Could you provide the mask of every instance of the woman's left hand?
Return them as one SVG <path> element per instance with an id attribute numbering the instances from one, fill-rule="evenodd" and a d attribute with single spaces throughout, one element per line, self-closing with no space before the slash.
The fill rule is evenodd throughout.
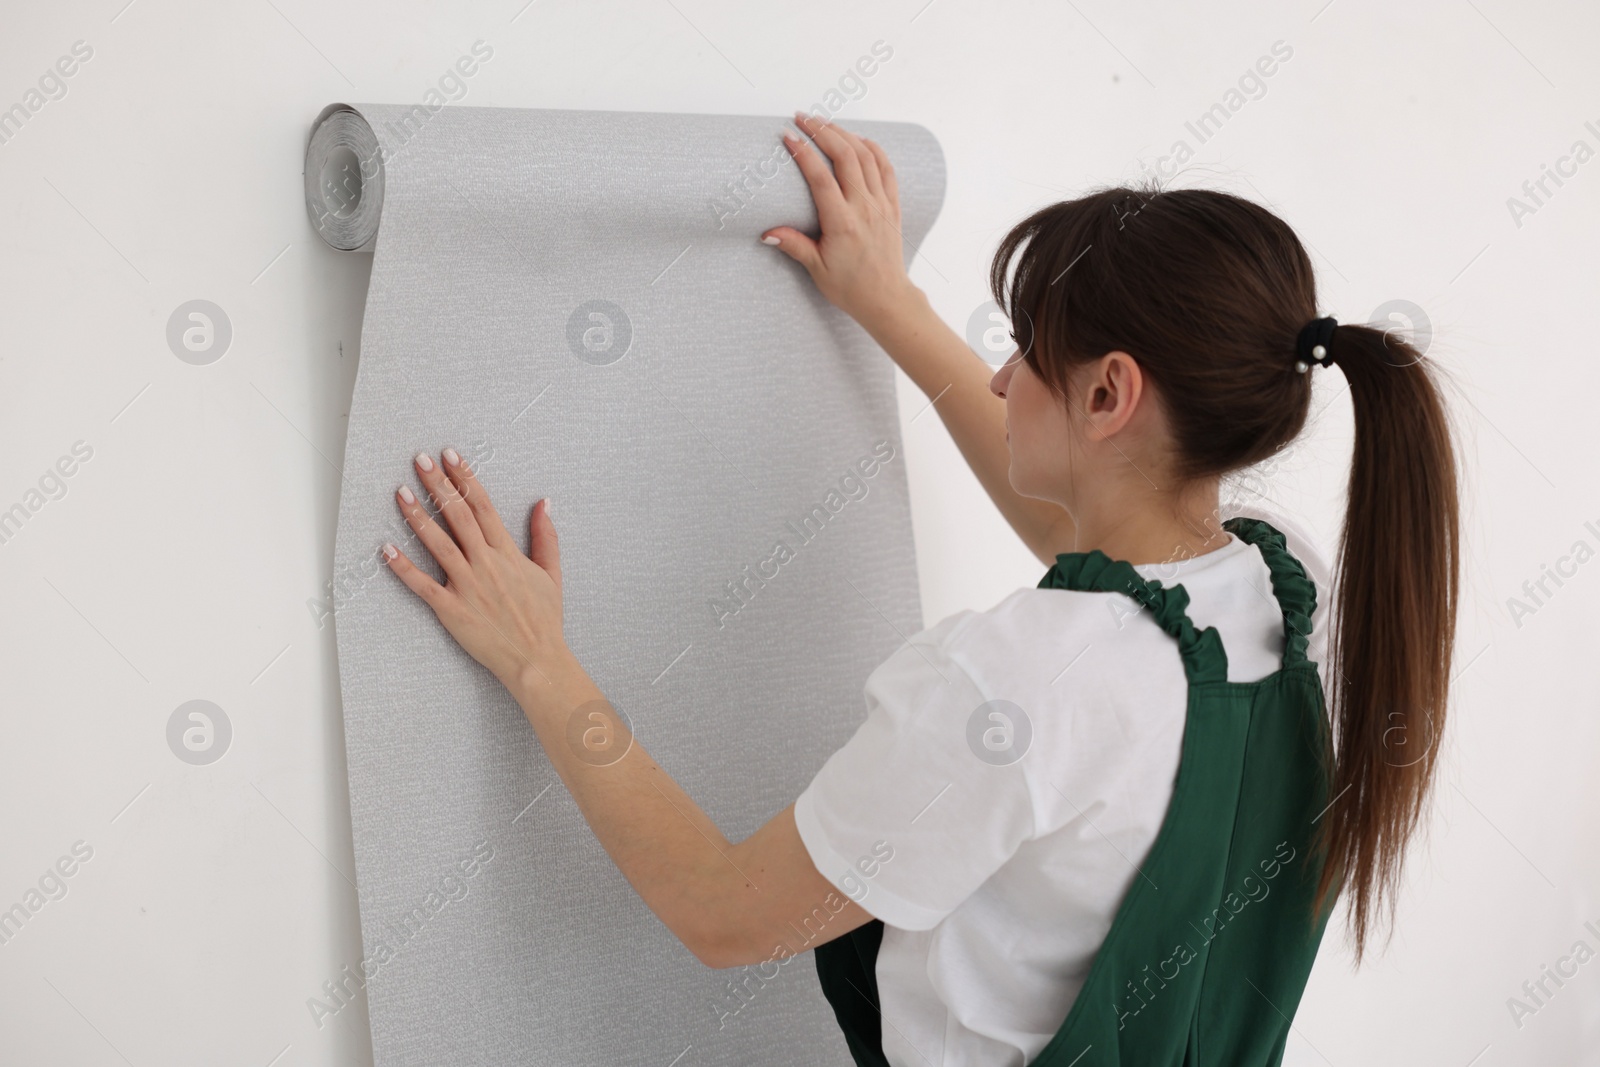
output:
<path id="1" fill-rule="evenodd" d="M 413 460 L 419 479 L 449 525 L 450 534 L 437 526 L 411 489 L 401 486 L 395 496 L 407 522 L 445 573 L 448 584 L 441 585 L 417 567 L 391 543 L 383 547 L 384 556 L 398 577 L 428 604 L 457 643 L 515 693 L 519 684 L 570 658 L 563 636 L 561 581 L 557 536 L 549 515 L 549 498 L 539 501 L 530 518 L 531 554 L 524 555 L 504 526 L 483 485 L 455 450 L 446 448 L 439 464 L 423 453 Z"/>

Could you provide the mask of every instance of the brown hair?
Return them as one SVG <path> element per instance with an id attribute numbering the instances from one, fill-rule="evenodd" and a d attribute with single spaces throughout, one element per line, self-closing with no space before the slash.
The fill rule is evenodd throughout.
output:
<path id="1" fill-rule="evenodd" d="M 990 267 L 990 290 L 1009 314 L 1024 361 L 1065 402 L 1071 367 L 1120 349 L 1135 357 L 1166 414 L 1173 440 L 1172 474 L 1181 482 L 1223 475 L 1268 459 L 1298 436 L 1307 420 L 1313 377 L 1327 369 L 1295 370 L 1297 336 L 1318 313 L 1312 264 L 1292 229 L 1271 212 L 1242 198 L 1212 190 L 1115 187 L 1046 207 L 1018 223 L 1002 240 Z M 1377 907 L 1385 902 L 1391 924 L 1404 851 L 1429 797 L 1447 700 L 1458 593 L 1458 487 L 1451 429 L 1434 363 L 1382 326 L 1340 324 L 1326 347 L 1348 382 L 1354 416 L 1354 449 L 1337 569 L 1335 619 L 1328 664 L 1331 741 L 1324 755 L 1330 804 L 1318 821 L 1317 852 L 1324 860 L 1314 910 L 1345 894 L 1359 964 Z"/>

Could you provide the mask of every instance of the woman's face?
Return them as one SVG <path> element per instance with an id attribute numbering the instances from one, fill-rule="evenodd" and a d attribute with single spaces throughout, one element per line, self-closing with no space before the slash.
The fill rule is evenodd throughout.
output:
<path id="1" fill-rule="evenodd" d="M 1082 445 L 1064 404 L 1020 356 L 1015 356 L 995 373 L 990 384 L 991 391 L 1006 400 L 1011 486 L 1021 495 L 1054 501 L 1072 509 L 1072 475 L 1081 463 Z"/>

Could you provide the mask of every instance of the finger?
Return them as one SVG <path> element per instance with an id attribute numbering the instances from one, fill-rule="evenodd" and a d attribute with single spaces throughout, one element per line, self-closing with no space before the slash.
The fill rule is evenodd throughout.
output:
<path id="1" fill-rule="evenodd" d="M 810 189 L 824 230 L 845 211 L 845 201 L 834 174 L 811 144 L 784 132 L 782 141 L 791 153 Z"/>
<path id="2" fill-rule="evenodd" d="M 445 477 L 439 466 L 425 453 L 418 453 L 414 460 L 418 475 L 433 501 L 448 523 L 462 553 L 469 559 L 476 558 L 485 547 L 487 543 L 472 511 L 453 484 Z"/>
<path id="3" fill-rule="evenodd" d="M 394 544 L 385 544 L 381 551 L 390 568 L 407 586 L 437 612 L 444 598 L 454 594 L 418 568 Z"/>
<path id="4" fill-rule="evenodd" d="M 425 547 L 445 572 L 448 579 L 453 583 L 459 583 L 470 570 L 470 565 L 454 540 L 432 520 L 418 497 L 406 486 L 401 486 L 396 493 L 396 499 L 408 524 Z"/>
<path id="5" fill-rule="evenodd" d="M 762 238 L 763 243 L 773 244 L 812 273 L 821 264 L 820 250 L 816 242 L 806 235 L 791 227 L 781 226 L 768 231 Z"/>
<path id="6" fill-rule="evenodd" d="M 860 165 L 866 189 L 877 199 L 884 199 L 884 194 L 877 159 L 866 146 L 862 137 L 834 123 L 830 128 L 835 130 L 848 142 L 855 153 Z"/>
<path id="7" fill-rule="evenodd" d="M 492 548 L 501 549 L 513 546 L 513 542 L 490 498 L 487 490 L 467 463 L 453 448 L 446 448 L 442 454 L 445 472 L 471 510 L 486 543 Z"/>
<path id="8" fill-rule="evenodd" d="M 556 531 L 550 516 L 550 501 L 547 496 L 536 504 L 530 520 L 530 537 L 531 547 L 530 556 L 534 562 L 549 574 L 559 588 L 561 584 L 559 549 Z"/>
<path id="9" fill-rule="evenodd" d="M 900 205 L 897 178 L 893 167 L 885 150 L 873 140 L 863 139 L 868 148 L 876 158 L 886 196 L 893 210 L 893 217 L 897 223 L 900 218 Z"/>
<path id="10" fill-rule="evenodd" d="M 865 192 L 865 181 L 861 171 L 860 161 L 853 148 L 836 127 L 814 118 L 797 113 L 797 124 L 832 161 L 844 197 L 847 201 Z"/>

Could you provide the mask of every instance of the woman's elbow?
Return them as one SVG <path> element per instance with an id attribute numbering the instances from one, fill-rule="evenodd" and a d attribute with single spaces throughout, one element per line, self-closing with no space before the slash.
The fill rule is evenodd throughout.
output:
<path id="1" fill-rule="evenodd" d="M 705 967 L 712 969 L 726 969 L 741 964 L 736 954 L 730 950 L 724 939 L 694 938 L 696 939 L 682 939 L 685 946 Z"/>
<path id="2" fill-rule="evenodd" d="M 759 961 L 762 957 L 754 951 L 753 943 L 739 930 L 722 929 L 703 931 L 689 937 L 680 939 L 695 957 L 709 969 L 725 969 L 747 965 Z"/>

